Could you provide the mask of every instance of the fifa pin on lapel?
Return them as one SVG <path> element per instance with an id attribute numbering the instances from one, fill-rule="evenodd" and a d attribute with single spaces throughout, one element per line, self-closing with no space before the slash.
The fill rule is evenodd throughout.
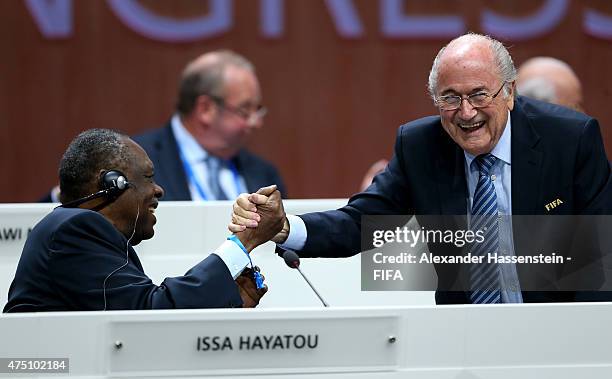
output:
<path id="1" fill-rule="evenodd" d="M 553 209 L 562 204 L 563 204 L 563 201 L 560 199 L 558 198 L 545 205 L 545 207 L 548 213 L 549 212 Z"/>

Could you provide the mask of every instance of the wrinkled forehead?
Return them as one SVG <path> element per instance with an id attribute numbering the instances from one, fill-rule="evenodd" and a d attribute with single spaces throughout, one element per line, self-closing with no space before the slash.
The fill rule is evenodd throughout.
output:
<path id="1" fill-rule="evenodd" d="M 501 74 L 496 63 L 492 52 L 488 44 L 478 41 L 474 43 L 465 43 L 449 45 L 440 58 L 438 70 L 437 86 L 436 91 L 441 92 L 451 89 L 456 90 L 460 87 L 464 90 L 468 87 L 472 87 L 471 89 L 492 87 L 497 85 L 501 78 Z"/>

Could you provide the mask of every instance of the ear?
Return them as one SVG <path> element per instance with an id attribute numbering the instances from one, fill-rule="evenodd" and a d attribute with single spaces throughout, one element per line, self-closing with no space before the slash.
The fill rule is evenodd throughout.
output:
<path id="1" fill-rule="evenodd" d="M 516 81 L 514 81 L 509 85 L 511 86 L 507 86 L 508 90 L 508 95 L 506 98 L 507 106 L 510 111 L 512 111 L 514 107 L 514 103 L 516 90 Z"/>
<path id="2" fill-rule="evenodd" d="M 90 187 L 91 193 L 93 193 L 101 190 L 102 189 L 102 185 L 101 184 L 103 175 L 109 170 L 106 169 L 100 169 L 94 179 L 93 183 L 90 183 L 91 189 Z"/>
<path id="3" fill-rule="evenodd" d="M 194 114 L 197 120 L 202 123 L 206 125 L 211 124 L 216 117 L 219 109 L 217 103 L 213 99 L 206 95 L 200 95 L 196 100 L 194 108 Z"/>

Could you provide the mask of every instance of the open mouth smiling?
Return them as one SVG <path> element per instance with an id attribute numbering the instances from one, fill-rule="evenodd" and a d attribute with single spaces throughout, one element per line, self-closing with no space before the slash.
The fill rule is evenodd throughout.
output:
<path id="1" fill-rule="evenodd" d="M 463 122 L 457 123 L 457 124 L 461 130 L 465 131 L 466 132 L 472 132 L 477 130 L 481 128 L 485 123 L 485 121 L 477 121 L 479 122 L 465 123 L 461 123 Z"/>
<path id="2" fill-rule="evenodd" d="M 151 204 L 148 209 L 151 214 L 155 214 L 155 211 L 158 206 L 158 202 L 155 202 Z"/>

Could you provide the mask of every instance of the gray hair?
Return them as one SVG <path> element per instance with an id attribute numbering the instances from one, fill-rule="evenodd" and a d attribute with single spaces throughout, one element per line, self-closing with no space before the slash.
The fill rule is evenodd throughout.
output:
<path id="1" fill-rule="evenodd" d="M 555 86 L 555 84 L 544 78 L 531 78 L 518 84 L 516 89 L 518 94 L 524 96 L 550 103 L 555 103 L 557 100 L 557 96 Z"/>
<path id="2" fill-rule="evenodd" d="M 127 167 L 127 162 L 132 156 L 126 143 L 129 137 L 113 130 L 105 129 L 90 129 L 79 134 L 69 145 L 60 162 L 59 170 L 60 192 L 60 199 L 63 204 L 89 195 L 91 183 L 99 181 L 98 174 L 100 170 L 123 169 Z"/>
<path id="3" fill-rule="evenodd" d="M 223 98 L 224 94 L 224 74 L 227 67 L 232 66 L 255 72 L 254 65 L 244 57 L 234 52 L 227 50 L 220 50 L 204 54 L 192 61 L 185 68 L 180 79 L 178 98 L 176 108 L 181 115 L 188 115 L 193 109 L 198 97 L 204 94 L 219 98 Z"/>
<path id="4" fill-rule="evenodd" d="M 512 59 L 506 47 L 499 41 L 489 36 L 473 33 L 469 33 L 456 38 L 451 41 L 439 51 L 433 62 L 428 79 L 428 91 L 431 97 L 435 100 L 435 93 L 438 83 L 438 72 L 441 58 L 447 48 L 456 41 L 463 38 L 470 38 L 483 40 L 487 42 L 493 54 L 497 70 L 500 75 L 500 77 L 504 83 L 510 83 L 516 80 L 517 72 Z M 504 96 L 508 96 L 508 90 L 506 85 L 503 89 Z"/>

